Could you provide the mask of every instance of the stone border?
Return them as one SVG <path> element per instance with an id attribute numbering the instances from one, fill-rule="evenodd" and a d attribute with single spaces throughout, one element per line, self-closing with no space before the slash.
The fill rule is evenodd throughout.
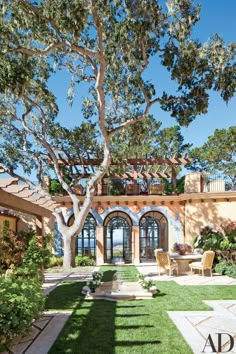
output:
<path id="1" fill-rule="evenodd" d="M 65 324 L 71 315 L 73 311 L 53 312 L 49 311 L 51 312 L 45 312 L 44 315 L 49 316 L 53 316 L 52 320 L 51 320 L 41 333 L 33 342 L 29 348 L 25 353 L 26 354 L 46 354 L 54 343 Z"/>

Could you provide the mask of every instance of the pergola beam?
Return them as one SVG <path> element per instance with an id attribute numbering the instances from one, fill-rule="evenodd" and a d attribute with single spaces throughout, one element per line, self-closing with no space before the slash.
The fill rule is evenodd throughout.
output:
<path id="1" fill-rule="evenodd" d="M 165 158 L 137 159 L 124 159 L 123 161 L 126 165 L 137 166 L 163 165 L 176 166 L 181 165 L 185 165 L 191 163 L 192 160 L 187 158 L 181 157 L 179 158 Z M 83 161 L 80 160 L 82 159 L 76 159 L 68 161 L 68 165 L 93 166 L 98 166 L 102 163 L 102 159 L 92 158 L 88 159 L 83 159 Z M 59 158 L 58 163 L 61 164 L 65 165 L 67 161 L 65 160 L 60 160 Z M 118 161 L 113 161 L 112 160 L 111 165 L 118 165 L 121 163 Z"/>
<path id="2" fill-rule="evenodd" d="M 28 214 L 36 216 L 41 216 L 50 218 L 52 214 L 53 213 L 49 210 L 41 206 L 16 196 L 16 195 L 0 190 L 0 206 L 9 209 Z"/>

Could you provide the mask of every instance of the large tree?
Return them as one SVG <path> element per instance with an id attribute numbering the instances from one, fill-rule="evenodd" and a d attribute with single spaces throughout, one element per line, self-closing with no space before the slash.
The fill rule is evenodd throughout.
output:
<path id="1" fill-rule="evenodd" d="M 191 32 L 194 25 L 199 19 L 200 6 L 194 6 L 191 0 L 169 0 L 166 7 L 162 8 L 157 0 L 120 0 L 107 2 L 102 0 L 40 0 L 36 1 L 18 0 L 2 0 L 0 22 L 0 69 L 1 115 L 1 164 L 10 175 L 17 175 L 17 166 L 23 166 L 25 173 L 31 174 L 32 169 L 37 169 L 39 179 L 51 166 L 63 188 L 71 198 L 75 216 L 73 225 L 67 227 L 60 207 L 54 211 L 64 242 L 64 266 L 71 266 L 71 240 L 81 230 L 92 203 L 96 185 L 103 177 L 111 161 L 111 140 L 113 136 L 135 122 L 143 120 L 149 113 L 152 106 L 156 104 L 166 111 L 182 125 L 187 125 L 200 114 L 207 112 L 209 90 L 218 90 L 225 101 L 229 100 L 235 92 L 235 44 L 226 46 L 221 38 L 214 36 L 205 44 L 191 38 Z M 71 83 L 67 94 L 69 103 L 77 104 L 76 85 L 82 84 L 82 92 L 83 102 L 80 117 L 74 122 L 78 129 L 83 117 L 96 126 L 94 131 L 99 131 L 98 146 L 103 161 L 88 181 L 85 198 L 82 206 L 75 192 L 74 185 L 84 172 L 71 165 L 76 150 L 72 143 L 77 132 L 59 125 L 57 118 L 58 108 L 54 95 L 48 89 L 49 76 L 56 75 L 60 76 L 60 72 L 67 72 L 71 77 Z M 156 58 L 153 71 L 158 75 L 158 66 L 164 66 L 169 72 L 172 80 L 177 83 L 177 89 L 157 94 L 153 83 L 145 79 L 145 72 L 152 57 Z M 80 145 L 79 133 L 75 144 Z M 60 166 L 59 160 L 64 161 L 65 167 Z M 83 150 L 78 157 L 82 161 Z M 26 180 L 21 174 L 20 179 Z"/>
<path id="2" fill-rule="evenodd" d="M 191 152 L 191 156 L 193 160 L 191 168 L 198 171 L 203 171 L 213 173 L 222 173 L 226 177 L 230 177 L 233 188 L 236 189 L 236 125 L 227 129 L 216 129 L 213 135 L 208 137 L 208 141 L 201 146 L 201 147 L 193 149 Z"/>

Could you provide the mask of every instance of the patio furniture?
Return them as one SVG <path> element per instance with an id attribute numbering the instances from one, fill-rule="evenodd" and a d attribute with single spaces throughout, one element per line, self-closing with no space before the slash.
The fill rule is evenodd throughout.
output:
<path id="1" fill-rule="evenodd" d="M 202 255 L 200 254 L 187 254 L 183 255 L 177 254 L 170 254 L 171 259 L 176 261 L 177 265 L 178 263 L 179 274 L 183 274 L 182 275 L 187 273 L 190 272 L 190 266 L 189 264 L 194 261 L 198 261 L 200 262 L 202 258 Z"/>
<path id="2" fill-rule="evenodd" d="M 164 184 L 152 184 L 154 185 L 149 185 L 149 194 L 152 195 L 163 195 L 164 191 L 164 186 L 165 188 Z"/>
<path id="3" fill-rule="evenodd" d="M 160 275 L 160 268 L 162 268 L 166 270 L 169 270 L 169 276 L 171 276 L 171 272 L 174 270 L 176 270 L 178 276 L 179 271 L 178 270 L 178 265 L 176 262 L 172 262 L 170 256 L 168 252 L 159 251 L 155 250 L 156 251 L 155 254 L 158 267 L 159 273 L 159 277 Z"/>
<path id="4" fill-rule="evenodd" d="M 215 252 L 213 251 L 205 251 L 203 255 L 202 260 L 201 262 L 194 262 L 190 264 L 191 274 L 193 274 L 193 269 L 198 269 L 200 273 L 200 269 L 202 272 L 202 276 L 204 276 L 204 272 L 205 270 L 209 270 L 212 277 L 212 268 L 215 255 Z"/>
<path id="5" fill-rule="evenodd" d="M 126 184 L 125 189 L 126 187 L 126 195 L 138 195 L 140 191 L 140 187 L 139 184 Z"/>

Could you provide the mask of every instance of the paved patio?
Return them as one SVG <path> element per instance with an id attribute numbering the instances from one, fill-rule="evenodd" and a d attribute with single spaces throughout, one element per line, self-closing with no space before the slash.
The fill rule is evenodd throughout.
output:
<path id="1" fill-rule="evenodd" d="M 212 352 L 212 348 L 209 344 L 205 347 L 207 339 L 210 334 L 215 345 L 218 349 L 218 340 L 217 333 L 225 333 L 222 336 L 222 353 L 229 348 L 230 334 L 235 342 L 233 349 L 226 353 L 236 353 L 236 291 L 235 293 L 235 300 L 229 301 L 224 300 L 220 301 L 205 301 L 209 306 L 213 308 L 213 311 L 180 311 L 168 312 L 168 314 L 175 324 L 191 348 L 194 354 L 201 354 L 203 350 L 207 353 Z M 52 345 L 72 312 L 67 311 L 61 312 L 45 312 L 41 318 L 34 323 L 32 331 L 28 336 L 24 338 L 16 345 L 11 348 L 14 354 L 47 354 Z M 201 275 L 170 277 L 164 274 L 158 275 L 156 265 L 145 264 L 137 267 L 139 272 L 147 275 L 150 279 L 164 281 L 174 280 L 180 285 L 223 285 L 227 286 L 236 285 L 236 280 L 225 276 L 214 275 L 213 277 L 202 277 Z M 45 273 L 45 281 L 43 285 L 45 294 L 48 294 L 63 281 L 86 281 L 91 278 L 91 272 L 85 273 Z"/>
<path id="2" fill-rule="evenodd" d="M 220 301 L 203 301 L 214 309 L 211 311 L 178 311 L 168 312 L 169 317 L 171 318 L 191 348 L 194 354 L 207 353 L 213 353 L 213 351 L 220 353 L 236 353 L 236 300 L 229 301 L 225 300 Z M 218 349 L 219 342 L 220 337 L 222 342 L 219 347 Z M 230 340 L 233 342 L 231 346 Z M 210 337 L 212 341 L 210 344 Z M 228 349 L 232 346 L 231 350 Z"/>
<path id="3" fill-rule="evenodd" d="M 159 275 L 157 270 L 157 266 L 152 264 L 143 264 L 145 265 L 136 266 L 139 272 L 145 275 L 150 279 L 156 281 L 168 281 L 172 280 L 179 284 L 180 285 L 186 285 L 190 286 L 191 285 L 236 285 L 236 279 L 231 278 L 227 276 L 224 276 L 214 273 L 212 277 L 208 276 L 204 276 L 197 274 L 192 275 L 190 274 L 177 276 L 175 275 L 171 276 L 171 277 L 164 272 L 163 271 L 159 277 Z"/>

